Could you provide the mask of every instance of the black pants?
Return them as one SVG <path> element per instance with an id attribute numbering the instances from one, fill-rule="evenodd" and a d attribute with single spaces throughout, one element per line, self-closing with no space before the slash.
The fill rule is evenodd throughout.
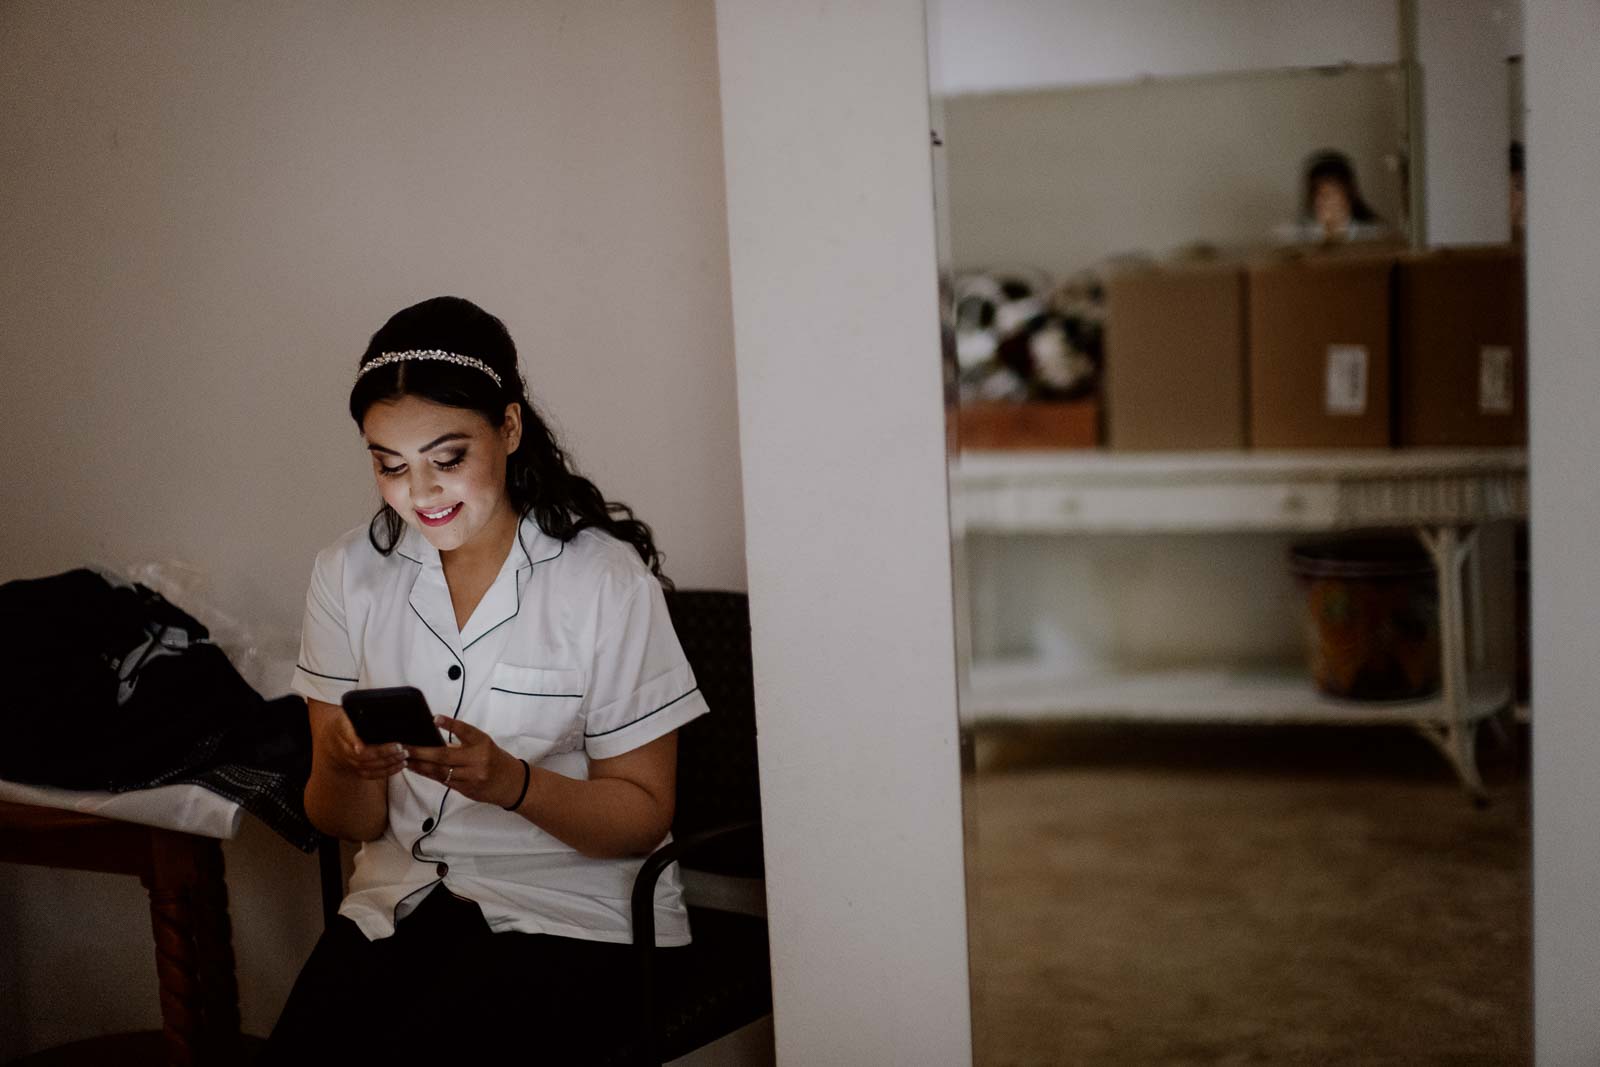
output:
<path id="1" fill-rule="evenodd" d="M 296 982 L 260 1062 L 303 1067 L 351 1056 L 347 1063 L 456 1063 L 482 1052 L 510 1047 L 507 1062 L 556 1065 L 630 1063 L 644 1045 L 640 1030 L 634 949 L 628 945 L 543 935 L 491 932 L 477 905 L 438 887 L 384 939 L 369 941 L 351 920 L 339 916 L 321 937 Z M 657 980 L 671 980 L 673 949 L 657 950 Z"/>

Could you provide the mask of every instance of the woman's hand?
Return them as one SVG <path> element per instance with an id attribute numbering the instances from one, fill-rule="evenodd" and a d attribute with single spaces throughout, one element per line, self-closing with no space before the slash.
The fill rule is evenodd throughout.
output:
<path id="1" fill-rule="evenodd" d="M 456 741 L 444 747 L 410 747 L 406 767 L 417 773 L 446 785 L 469 799 L 504 806 L 514 801 L 523 777 L 520 761 L 500 748 L 489 735 L 469 724 L 443 716 L 435 716 L 435 722 L 443 730 L 455 735 Z"/>
<path id="2" fill-rule="evenodd" d="M 393 776 L 405 766 L 405 748 L 398 744 L 369 745 L 361 741 L 342 708 L 330 707 L 321 717 L 317 732 L 318 746 L 336 770 L 369 780 L 380 780 Z"/>
<path id="3" fill-rule="evenodd" d="M 341 706 L 308 698 L 309 723 L 313 739 L 312 770 L 304 792 L 305 813 L 320 831 L 350 841 L 371 841 L 382 835 L 387 824 L 387 781 L 404 767 L 404 751 L 397 745 L 367 745 L 362 743 Z"/>

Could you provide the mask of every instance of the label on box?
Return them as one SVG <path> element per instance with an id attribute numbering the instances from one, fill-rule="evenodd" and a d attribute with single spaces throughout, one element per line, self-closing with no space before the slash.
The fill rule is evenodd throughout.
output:
<path id="1" fill-rule="evenodd" d="M 1512 364 L 1512 349 L 1506 346 L 1483 346 L 1480 350 L 1479 385 L 1479 399 L 1478 406 L 1480 414 L 1509 415 L 1513 409 Z"/>
<path id="2" fill-rule="evenodd" d="M 1362 345 L 1336 344 L 1327 347 L 1326 371 L 1325 412 L 1331 415 L 1362 415 L 1366 413 L 1368 400 L 1368 349 Z"/>

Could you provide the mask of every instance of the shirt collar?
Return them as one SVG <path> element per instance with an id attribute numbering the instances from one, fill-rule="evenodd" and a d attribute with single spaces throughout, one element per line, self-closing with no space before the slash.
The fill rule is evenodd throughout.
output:
<path id="1" fill-rule="evenodd" d="M 409 524 L 403 524 L 401 536 L 395 545 L 394 551 L 399 555 L 425 567 L 438 567 L 442 564 L 438 551 L 416 528 Z"/>
<path id="2" fill-rule="evenodd" d="M 508 557 L 507 566 L 514 558 L 517 571 L 560 556 L 565 546 L 562 541 L 544 532 L 530 514 L 523 518 Z M 402 533 L 394 548 L 396 553 L 427 568 L 442 568 L 439 551 L 412 524 L 404 524 Z"/>
<path id="3" fill-rule="evenodd" d="M 543 531 L 531 517 L 525 517 L 518 528 L 517 536 L 498 574 L 469 619 L 464 631 L 458 632 L 439 553 L 420 532 L 408 524 L 396 546 L 396 554 L 422 566 L 409 598 L 410 605 L 420 619 L 447 645 L 462 652 L 519 613 L 524 580 L 534 567 L 558 556 L 564 551 L 565 543 Z"/>

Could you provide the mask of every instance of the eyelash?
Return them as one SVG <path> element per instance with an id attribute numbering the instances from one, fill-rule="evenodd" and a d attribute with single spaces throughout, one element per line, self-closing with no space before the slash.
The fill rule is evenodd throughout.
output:
<path id="1" fill-rule="evenodd" d="M 387 477 L 398 477 L 405 473 L 406 465 L 392 468 L 387 467 L 379 463 L 378 468 L 379 475 Z M 459 466 L 465 460 L 465 452 L 463 454 L 449 461 L 434 464 L 437 469 L 443 471 L 449 471 Z"/>

